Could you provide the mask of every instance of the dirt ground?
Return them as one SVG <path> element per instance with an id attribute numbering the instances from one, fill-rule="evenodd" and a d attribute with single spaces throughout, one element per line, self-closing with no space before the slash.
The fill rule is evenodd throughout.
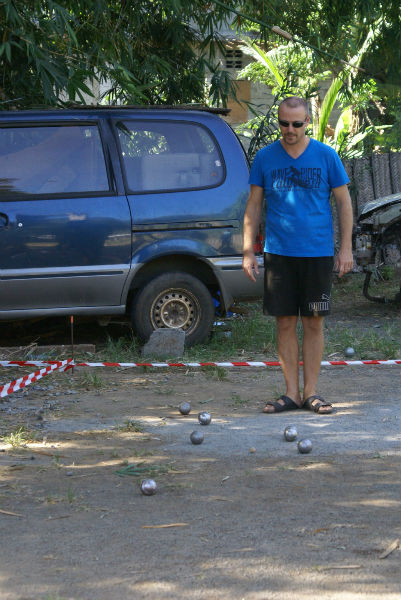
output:
<path id="1" fill-rule="evenodd" d="M 29 388 L 29 392 L 15 394 L 2 404 L 0 414 L 1 436 L 23 424 L 32 439 L 21 448 L 0 442 L 0 537 L 1 541 L 0 600 L 124 600 L 128 599 L 303 600 L 394 600 L 400 597 L 399 551 L 400 519 L 399 387 L 400 367 L 323 368 L 320 381 L 325 394 L 336 406 L 336 414 L 324 417 L 304 411 L 271 416 L 260 414 L 265 401 L 282 392 L 282 376 L 278 369 L 231 369 L 224 374 L 197 370 L 88 369 L 52 374 Z M 296 444 L 283 441 L 282 431 L 289 422 L 312 433 L 315 446 L 311 454 L 299 455 Z M 157 480 L 157 493 L 151 497 L 142 495 L 138 484 L 148 475 Z M 213 421 L 207 428 L 197 424 L 197 412 L 208 409 Z M 188 432 L 201 429 L 206 441 L 197 447 L 190 443 Z M 183 400 L 191 401 L 191 414 L 183 417 L 176 408 Z M 29 371 L 2 369 L 2 382 Z M 136 476 L 131 471 L 147 468 Z"/>

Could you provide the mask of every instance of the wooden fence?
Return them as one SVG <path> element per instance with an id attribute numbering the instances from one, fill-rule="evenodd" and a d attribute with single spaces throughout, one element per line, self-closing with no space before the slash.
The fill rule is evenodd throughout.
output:
<path id="1" fill-rule="evenodd" d="M 362 208 L 368 201 L 393 194 L 401 192 L 401 152 L 392 152 L 384 154 L 375 154 L 369 157 L 348 160 L 344 160 L 343 163 L 350 180 L 349 188 L 353 205 L 354 217 L 354 223 L 360 214 Z M 338 249 L 340 240 L 339 225 L 337 212 L 334 208 L 333 215 L 336 249 Z M 333 199 L 333 207 L 336 206 Z"/>
<path id="2" fill-rule="evenodd" d="M 374 154 L 369 157 L 343 161 L 343 163 L 351 182 L 350 187 L 350 191 L 353 203 L 354 213 L 356 217 L 360 214 L 361 210 L 365 203 L 371 200 L 401 192 L 401 152 L 392 152 L 384 154 Z"/>

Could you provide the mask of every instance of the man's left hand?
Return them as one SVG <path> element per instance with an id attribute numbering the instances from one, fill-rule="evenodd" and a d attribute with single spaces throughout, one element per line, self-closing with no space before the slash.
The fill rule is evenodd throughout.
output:
<path id="1" fill-rule="evenodd" d="M 344 274 L 353 270 L 354 262 L 352 252 L 351 250 L 343 250 L 341 248 L 335 260 L 334 269 L 337 273 L 338 277 L 342 277 Z"/>

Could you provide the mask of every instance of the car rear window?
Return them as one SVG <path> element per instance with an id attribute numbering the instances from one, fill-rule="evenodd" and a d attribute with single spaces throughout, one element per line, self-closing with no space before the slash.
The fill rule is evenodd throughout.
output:
<path id="1" fill-rule="evenodd" d="M 117 129 L 125 176 L 126 185 L 131 192 L 167 191 L 215 187 L 223 181 L 225 172 L 222 156 L 215 140 L 211 133 L 204 127 L 194 123 L 179 121 L 151 121 L 125 120 L 117 123 Z"/>
<path id="2" fill-rule="evenodd" d="M 17 127 L 11 126 L 0 128 L 0 196 L 84 193 L 110 190 L 100 135 L 96 125 L 76 125 L 24 126 Z"/>

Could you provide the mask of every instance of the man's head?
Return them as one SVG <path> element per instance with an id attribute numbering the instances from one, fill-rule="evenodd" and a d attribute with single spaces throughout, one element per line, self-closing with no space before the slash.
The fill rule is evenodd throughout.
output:
<path id="1" fill-rule="evenodd" d="M 299 143 L 302 143 L 305 137 L 305 129 L 310 120 L 309 112 L 307 102 L 302 98 L 294 96 L 283 99 L 279 106 L 278 113 L 279 124 L 284 144 L 287 144 L 292 146 Z"/>

